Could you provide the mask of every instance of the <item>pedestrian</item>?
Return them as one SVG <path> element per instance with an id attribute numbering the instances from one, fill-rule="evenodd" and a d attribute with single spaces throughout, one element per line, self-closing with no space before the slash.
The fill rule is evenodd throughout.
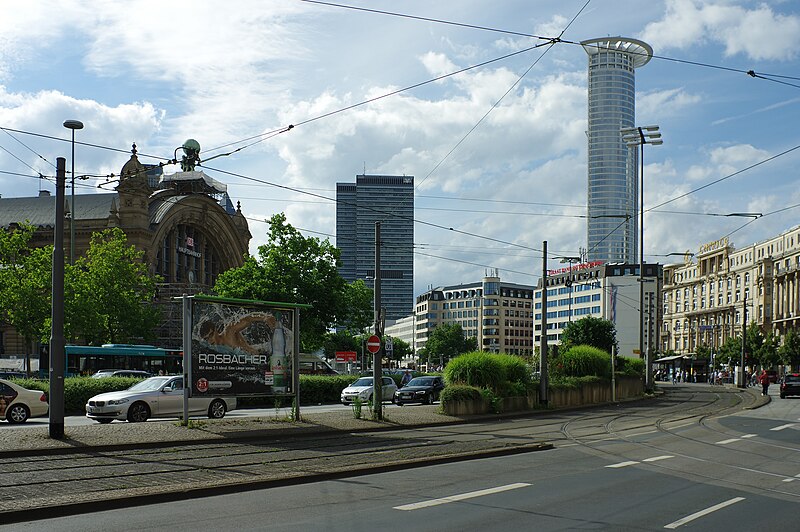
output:
<path id="1" fill-rule="evenodd" d="M 401 387 L 407 385 L 409 381 L 410 381 L 412 377 L 409 370 L 407 368 L 401 379 Z"/>
<path id="2" fill-rule="evenodd" d="M 769 376 L 766 371 L 767 370 L 763 370 L 759 377 L 759 381 L 762 386 L 762 395 L 767 397 L 768 393 L 768 389 L 770 383 Z"/>

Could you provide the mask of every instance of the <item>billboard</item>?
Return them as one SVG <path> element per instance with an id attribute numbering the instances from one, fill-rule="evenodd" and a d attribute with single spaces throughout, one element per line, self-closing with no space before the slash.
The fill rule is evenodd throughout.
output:
<path id="1" fill-rule="evenodd" d="M 256 302 L 225 302 L 194 298 L 192 303 L 191 320 L 191 380 L 190 394 L 194 397 L 208 395 L 225 396 L 292 395 L 294 357 L 295 309 L 278 307 Z"/>

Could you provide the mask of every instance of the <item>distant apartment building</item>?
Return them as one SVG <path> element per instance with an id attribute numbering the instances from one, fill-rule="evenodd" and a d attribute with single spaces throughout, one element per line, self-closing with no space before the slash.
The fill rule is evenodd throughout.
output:
<path id="1" fill-rule="evenodd" d="M 548 344 L 560 344 L 563 331 L 571 321 L 576 321 L 587 316 L 609 320 L 614 323 L 620 356 L 637 357 L 643 356 L 639 351 L 640 314 L 639 265 L 619 263 L 604 264 L 599 260 L 548 271 L 547 279 L 547 332 Z M 643 345 L 645 354 L 648 348 L 657 350 L 660 318 L 659 299 L 661 280 L 661 264 L 644 264 L 644 310 Z M 539 345 L 542 332 L 542 282 L 540 278 L 534 297 L 534 342 Z"/>
<path id="2" fill-rule="evenodd" d="M 636 149 L 629 149 L 623 141 L 620 130 L 635 126 L 635 70 L 647 64 L 652 56 L 653 50 L 648 44 L 638 40 L 620 37 L 602 37 L 581 42 L 588 56 L 588 205 L 587 236 L 590 261 L 635 263 L 638 237 L 637 201 L 639 197 L 638 174 L 638 155 Z"/>
<path id="3" fill-rule="evenodd" d="M 714 352 L 730 338 L 739 336 L 746 324 L 756 322 L 764 333 L 771 331 L 782 338 L 790 328 L 797 331 L 800 324 L 800 225 L 771 238 L 736 250 L 727 237 L 701 245 L 693 260 L 689 254 L 683 263 L 665 266 L 662 304 L 664 317 L 661 334 L 662 349 L 684 354 L 694 353 L 699 345 L 709 347 Z"/>
<path id="4" fill-rule="evenodd" d="M 533 320 L 532 316 L 533 286 L 502 282 L 496 271 L 477 282 L 433 288 L 416 297 L 415 341 L 417 349 L 423 348 L 433 329 L 444 324 L 457 324 L 461 326 L 466 337 L 476 338 L 479 350 L 531 356 L 533 352 Z"/>
<path id="5" fill-rule="evenodd" d="M 386 309 L 386 320 L 396 320 L 412 315 L 414 304 L 413 286 L 414 198 L 414 176 L 357 175 L 355 183 L 337 183 L 336 234 L 336 243 L 341 252 L 342 265 L 338 272 L 349 282 L 360 279 L 365 281 L 368 286 L 374 287 L 375 271 L 375 222 L 381 222 L 380 272 L 381 282 L 381 306 Z"/>

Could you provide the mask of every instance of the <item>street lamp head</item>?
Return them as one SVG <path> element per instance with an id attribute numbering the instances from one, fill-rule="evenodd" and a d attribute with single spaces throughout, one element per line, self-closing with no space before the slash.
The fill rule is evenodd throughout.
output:
<path id="1" fill-rule="evenodd" d="M 78 130 L 83 129 L 84 125 L 81 121 L 75 120 L 67 120 L 63 122 L 63 126 L 68 129 L 74 130 Z"/>

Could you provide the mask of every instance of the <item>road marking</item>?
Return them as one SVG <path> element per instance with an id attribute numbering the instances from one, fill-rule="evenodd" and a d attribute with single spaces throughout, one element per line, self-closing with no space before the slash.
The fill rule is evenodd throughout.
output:
<path id="1" fill-rule="evenodd" d="M 674 529 L 687 523 L 704 516 L 726 507 L 746 499 L 743 497 L 737 497 L 718 504 L 690 515 L 674 522 L 664 526 L 664 528 L 670 529 Z"/>
<path id="2" fill-rule="evenodd" d="M 653 462 L 671 458 L 675 458 L 674 457 L 673 455 L 664 455 L 662 456 L 658 456 L 642 460 L 644 461 L 642 462 Z"/>
<path id="3" fill-rule="evenodd" d="M 604 466 L 607 468 L 620 468 L 638 464 L 640 462 L 636 461 L 625 461 L 627 462 L 623 462 Z"/>
<path id="4" fill-rule="evenodd" d="M 735 442 L 740 441 L 741 441 L 741 438 L 734 438 L 725 440 L 721 441 L 715 443 L 718 445 L 724 445 Z"/>
<path id="5" fill-rule="evenodd" d="M 528 483 L 516 483 L 492 488 L 440 498 L 394 507 L 394 509 L 403 511 L 414 510 L 460 501 L 473 498 L 507 491 L 530 486 Z"/>
<path id="6" fill-rule="evenodd" d="M 752 438 L 757 436 L 757 434 L 744 434 L 746 435 L 742 435 L 741 438 Z"/>
<path id="7" fill-rule="evenodd" d="M 791 424 L 787 424 L 776 427 L 769 429 L 772 431 L 780 431 L 789 428 L 795 427 L 798 424 L 794 423 L 789 423 Z"/>

